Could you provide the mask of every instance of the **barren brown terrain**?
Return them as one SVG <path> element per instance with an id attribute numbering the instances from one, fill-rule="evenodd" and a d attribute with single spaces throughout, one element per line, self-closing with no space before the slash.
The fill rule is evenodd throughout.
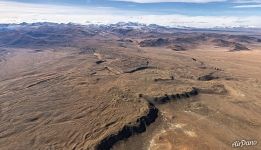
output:
<path id="1" fill-rule="evenodd" d="M 84 150 L 88 149 L 145 150 L 230 150 L 234 141 L 239 140 L 255 140 L 260 142 L 256 145 L 236 149 L 260 150 L 261 132 L 261 45 L 260 36 L 243 32 L 234 33 L 222 32 L 185 31 L 176 29 L 166 29 L 162 31 L 153 32 L 145 27 L 141 30 L 135 29 L 126 29 L 115 25 L 111 27 L 50 24 L 40 24 L 38 28 L 29 24 L 16 30 L 10 29 L 0 30 L 0 150 L 31 150 L 42 149 L 46 150 L 67 149 Z"/>

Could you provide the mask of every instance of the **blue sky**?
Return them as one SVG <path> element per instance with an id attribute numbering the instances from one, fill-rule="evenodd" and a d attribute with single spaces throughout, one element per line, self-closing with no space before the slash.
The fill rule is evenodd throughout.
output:
<path id="1" fill-rule="evenodd" d="M 44 4 L 65 5 L 71 5 L 83 7 L 112 7 L 125 10 L 130 10 L 141 11 L 146 12 L 152 14 L 174 14 L 195 15 L 215 15 L 213 16 L 226 15 L 242 16 L 253 15 L 261 15 L 261 0 L 172 0 L 174 2 L 169 2 L 170 0 L 112 0 L 13 0 L 17 2 L 32 3 Z"/>
<path id="2" fill-rule="evenodd" d="M 140 21 L 144 23 L 153 23 L 174 26 L 200 26 L 201 23 L 204 26 L 217 24 L 217 26 L 234 26 L 246 26 L 261 27 L 261 24 L 259 20 L 261 17 L 261 0 L 8 0 L 2 1 L 0 0 L 0 22 L 20 22 L 24 20 L 26 22 L 59 20 L 59 22 L 74 22 L 79 23 L 94 22 L 98 22 L 102 23 L 103 20 L 107 20 L 104 23 L 109 23 L 111 21 L 101 16 L 112 17 L 111 22 L 124 21 Z M 52 19 L 50 13 L 55 14 L 57 18 Z M 84 22 L 79 22 L 80 19 L 85 19 Z M 39 8 L 39 12 L 38 10 L 34 8 Z"/>

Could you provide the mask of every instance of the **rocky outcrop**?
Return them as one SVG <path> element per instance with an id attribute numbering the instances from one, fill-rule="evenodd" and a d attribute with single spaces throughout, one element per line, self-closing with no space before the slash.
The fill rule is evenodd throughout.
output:
<path id="1" fill-rule="evenodd" d="M 215 39 L 211 41 L 217 46 L 222 47 L 229 47 L 235 44 L 234 43 L 234 42 L 229 41 L 221 39 Z"/>
<path id="2" fill-rule="evenodd" d="M 175 39 L 174 39 L 173 43 L 177 43 L 187 45 L 191 45 L 203 42 L 207 40 L 207 35 L 199 35 L 195 36 L 191 36 L 179 37 Z"/>
<path id="3" fill-rule="evenodd" d="M 248 48 L 244 45 L 237 43 L 236 43 L 231 51 L 240 51 L 249 50 L 249 48 Z"/>
<path id="4" fill-rule="evenodd" d="M 170 95 L 166 94 L 163 96 L 156 97 L 152 97 L 140 95 L 140 97 L 142 97 L 149 101 L 150 103 L 157 104 L 163 104 L 167 103 L 171 101 L 184 99 L 189 98 L 193 96 L 195 96 L 199 94 L 198 89 L 193 87 L 191 91 L 181 93 L 173 94 Z"/>
<path id="5" fill-rule="evenodd" d="M 152 68 L 147 66 L 141 66 L 143 67 L 138 67 L 134 68 L 124 71 L 124 73 L 132 73 L 138 71 L 144 70 L 148 68 Z"/>
<path id="6" fill-rule="evenodd" d="M 94 52 L 98 49 L 90 47 L 89 47 L 83 47 L 78 50 L 80 50 L 79 54 L 91 54 L 96 53 Z"/>
<path id="7" fill-rule="evenodd" d="M 170 78 L 158 78 L 154 79 L 155 82 L 168 81 L 174 80 L 174 76 L 170 76 Z"/>
<path id="8" fill-rule="evenodd" d="M 139 43 L 140 47 L 157 47 L 169 45 L 171 42 L 167 39 L 159 38 L 157 39 L 152 39 L 144 40 Z"/>
<path id="9" fill-rule="evenodd" d="M 103 60 L 99 60 L 94 63 L 99 64 L 106 62 Z"/>
<path id="10" fill-rule="evenodd" d="M 249 50 L 249 48 L 248 48 L 244 45 L 236 42 L 230 41 L 220 39 L 216 39 L 212 41 L 214 44 L 220 47 L 226 47 L 230 48 L 230 51 L 236 51 Z"/>
<path id="11" fill-rule="evenodd" d="M 149 66 L 149 62 L 148 59 L 144 58 L 139 58 L 128 57 L 120 59 L 114 61 L 109 64 L 109 67 L 113 68 L 115 70 L 120 73 L 132 73 L 138 71 L 145 70 L 143 69 L 152 68 Z"/>
<path id="12" fill-rule="evenodd" d="M 198 80 L 203 81 L 208 81 L 220 78 L 218 76 L 214 76 L 213 73 L 208 73 L 210 74 L 204 75 L 199 77 Z"/>
<path id="13" fill-rule="evenodd" d="M 214 94 L 223 95 L 228 93 L 227 88 L 226 90 L 225 86 L 220 84 L 221 85 L 214 85 L 210 87 L 207 87 L 198 89 L 199 92 L 203 94 Z"/>
<path id="14" fill-rule="evenodd" d="M 120 40 L 116 40 L 120 42 L 133 43 L 133 40 L 129 39 L 118 39 Z"/>
<path id="15" fill-rule="evenodd" d="M 128 138 L 133 135 L 139 133 L 145 132 L 146 131 L 146 127 L 155 121 L 158 116 L 158 109 L 151 103 L 149 103 L 149 109 L 146 115 L 139 118 L 134 123 L 130 123 L 124 126 L 118 133 L 112 134 L 105 138 L 97 145 L 95 149 L 100 150 L 107 150 L 111 149 L 114 144 L 121 140 Z"/>
<path id="16" fill-rule="evenodd" d="M 184 46 L 178 45 L 172 45 L 167 48 L 169 48 L 175 51 L 185 51 L 188 49 Z"/>

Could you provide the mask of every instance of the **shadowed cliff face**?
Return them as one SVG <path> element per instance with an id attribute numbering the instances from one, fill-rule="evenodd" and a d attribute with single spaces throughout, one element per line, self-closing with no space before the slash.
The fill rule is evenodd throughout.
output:
<path id="1" fill-rule="evenodd" d="M 118 133 L 112 134 L 107 137 L 100 142 L 96 147 L 95 149 L 100 150 L 104 150 L 108 149 L 108 150 L 112 148 L 114 144 L 122 140 L 126 139 L 135 134 L 141 133 L 146 131 L 147 126 L 148 126 L 156 120 L 158 115 L 158 110 L 154 105 L 150 103 L 148 111 L 146 115 L 141 117 L 136 120 L 136 122 L 130 123 L 126 125 L 121 129 L 120 129 Z"/>
<path id="2" fill-rule="evenodd" d="M 32 149 L 118 149 L 130 150 L 139 148 L 143 150 L 174 149 L 194 149 L 198 150 L 211 149 L 231 149 L 231 143 L 241 137 L 260 140 L 259 128 L 261 124 L 260 119 L 260 67 L 261 61 L 260 45 L 258 35 L 249 35 L 242 31 L 234 33 L 219 31 L 204 31 L 164 28 L 155 29 L 148 26 L 142 26 L 142 28 L 127 28 L 120 25 L 95 25 L 83 26 L 72 24 L 36 23 L 38 24 L 9 25 L 0 31 L 0 150 L 17 149 L 25 150 Z M 253 145 L 252 149 L 259 149 Z"/>

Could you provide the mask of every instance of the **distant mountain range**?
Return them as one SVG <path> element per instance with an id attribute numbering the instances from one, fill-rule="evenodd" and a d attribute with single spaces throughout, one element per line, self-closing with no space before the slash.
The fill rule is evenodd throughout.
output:
<path id="1" fill-rule="evenodd" d="M 58 25 L 62 27 L 69 26 L 75 26 L 90 27 L 117 28 L 129 29 L 152 30 L 156 31 L 159 30 L 159 31 L 166 30 L 170 31 L 171 30 L 191 30 L 195 31 L 199 30 L 199 31 L 203 30 L 210 31 L 256 31 L 261 32 L 261 28 L 245 27 L 225 27 L 205 28 L 198 28 L 182 26 L 173 27 L 157 25 L 158 24 L 149 24 L 149 25 L 133 22 L 121 22 L 114 24 L 92 24 L 82 25 L 73 23 L 69 23 L 67 24 L 63 23 L 59 24 L 60 23 L 45 22 L 27 23 L 23 22 L 25 23 L 15 24 L 0 24 L 0 28 L 1 30 L 6 29 L 18 28 L 27 27 L 37 28 L 39 26 L 56 26 Z"/>
<path id="2" fill-rule="evenodd" d="M 148 25 L 130 22 L 120 22 L 115 24 L 103 25 L 92 24 L 86 25 L 82 25 L 70 23 L 66 24 L 61 24 L 46 22 L 39 22 L 30 24 L 26 23 L 16 24 L 0 24 L 0 47 L 42 47 L 40 46 L 50 47 L 64 46 L 71 47 L 78 47 L 88 40 L 95 39 L 103 39 L 110 40 L 115 39 L 122 43 L 118 44 L 124 47 L 124 42 L 126 38 L 133 39 L 141 47 L 166 47 L 175 50 L 187 50 L 202 44 L 212 44 L 218 46 L 231 48 L 229 50 L 250 50 L 246 45 L 250 43 L 257 43 L 261 42 L 261 29 L 243 28 L 214 28 L 210 29 L 188 28 L 174 28 L 156 25 L 157 24 L 152 24 Z"/>

